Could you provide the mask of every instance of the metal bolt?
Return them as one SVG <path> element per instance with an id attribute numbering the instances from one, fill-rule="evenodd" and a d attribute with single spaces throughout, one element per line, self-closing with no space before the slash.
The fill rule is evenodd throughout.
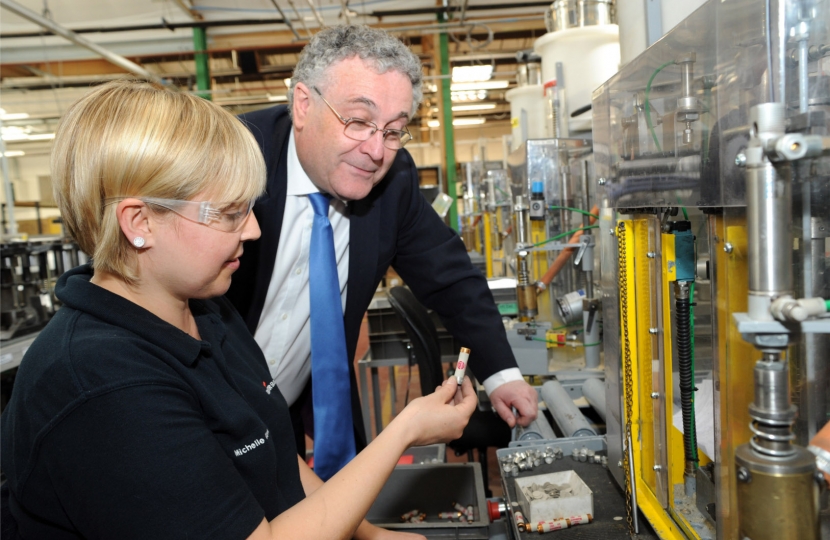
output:
<path id="1" fill-rule="evenodd" d="M 746 164 L 747 159 L 745 154 L 742 152 L 736 155 L 735 161 L 735 165 L 739 167 L 744 167 Z"/>
<path id="2" fill-rule="evenodd" d="M 652 392 L 650 395 L 652 399 L 658 399 L 660 396 L 661 395 L 657 392 Z"/>
<path id="3" fill-rule="evenodd" d="M 724 252 L 728 253 L 732 253 L 733 249 L 733 245 L 731 243 L 727 242 L 725 242 L 723 248 Z"/>
<path id="4" fill-rule="evenodd" d="M 751 482 L 751 475 L 749 471 L 744 467 L 738 467 L 737 472 L 737 479 L 742 482 L 748 483 Z"/>
<path id="5" fill-rule="evenodd" d="M 649 328 L 649 330 L 648 330 L 650 334 L 656 334 L 660 331 L 659 330 L 658 328 Z"/>
<path id="6" fill-rule="evenodd" d="M 612 228 L 610 229 L 609 230 L 609 234 L 613 236 L 615 235 L 615 232 L 613 228 Z"/>
<path id="7" fill-rule="evenodd" d="M 647 257 L 651 259 L 655 258 L 655 252 L 651 251 L 650 251 L 648 252 L 647 253 Z"/>
<path id="8" fill-rule="evenodd" d="M 602 186 L 606 185 L 607 181 L 604 177 L 600 177 L 598 180 L 598 185 Z"/>
<path id="9" fill-rule="evenodd" d="M 657 471 L 661 471 L 662 470 L 662 466 L 658 464 L 657 464 L 653 466 L 653 470 Z"/>
<path id="10" fill-rule="evenodd" d="M 617 466 L 620 467 L 624 466 L 623 465 L 623 463 L 621 460 L 617 462 Z"/>

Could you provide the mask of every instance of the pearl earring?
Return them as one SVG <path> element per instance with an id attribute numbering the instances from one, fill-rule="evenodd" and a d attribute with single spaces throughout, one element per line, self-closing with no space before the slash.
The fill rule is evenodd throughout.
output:
<path id="1" fill-rule="evenodd" d="M 134 238 L 132 242 L 135 247 L 140 249 L 141 248 L 145 245 L 145 239 L 142 237 L 138 236 Z"/>

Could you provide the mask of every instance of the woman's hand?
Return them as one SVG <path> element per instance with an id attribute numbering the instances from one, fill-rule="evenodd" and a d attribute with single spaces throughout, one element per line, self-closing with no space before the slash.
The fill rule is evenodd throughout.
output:
<path id="1" fill-rule="evenodd" d="M 406 434 L 411 437 L 409 446 L 419 446 L 443 442 L 448 442 L 459 438 L 477 405 L 477 398 L 469 379 L 465 378 L 460 389 L 455 378 L 451 377 L 443 382 L 433 394 L 415 399 L 396 417 L 393 423 L 403 423 L 406 427 Z"/>

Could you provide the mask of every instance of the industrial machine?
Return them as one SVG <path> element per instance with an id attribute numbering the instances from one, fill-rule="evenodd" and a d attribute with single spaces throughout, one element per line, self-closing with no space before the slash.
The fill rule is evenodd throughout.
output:
<path id="1" fill-rule="evenodd" d="M 629 499 L 631 532 L 637 531 L 637 507 L 662 538 L 819 539 L 819 511 L 827 506 L 807 442 L 830 418 L 827 398 L 830 321 L 826 314 L 830 295 L 828 223 L 830 197 L 830 4 L 811 0 L 711 0 L 593 92 L 593 148 L 600 195 L 600 240 L 609 467 Z"/>

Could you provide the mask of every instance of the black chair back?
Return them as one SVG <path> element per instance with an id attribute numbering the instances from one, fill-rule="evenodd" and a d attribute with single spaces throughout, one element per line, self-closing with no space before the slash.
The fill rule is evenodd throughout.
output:
<path id="1" fill-rule="evenodd" d="M 436 387 L 442 384 L 444 377 L 438 333 L 434 323 L 426 309 L 419 302 L 408 288 L 398 286 L 387 290 L 387 296 L 392 307 L 403 323 L 405 330 L 413 348 L 418 368 L 422 395 L 427 395 L 435 391 Z"/>

